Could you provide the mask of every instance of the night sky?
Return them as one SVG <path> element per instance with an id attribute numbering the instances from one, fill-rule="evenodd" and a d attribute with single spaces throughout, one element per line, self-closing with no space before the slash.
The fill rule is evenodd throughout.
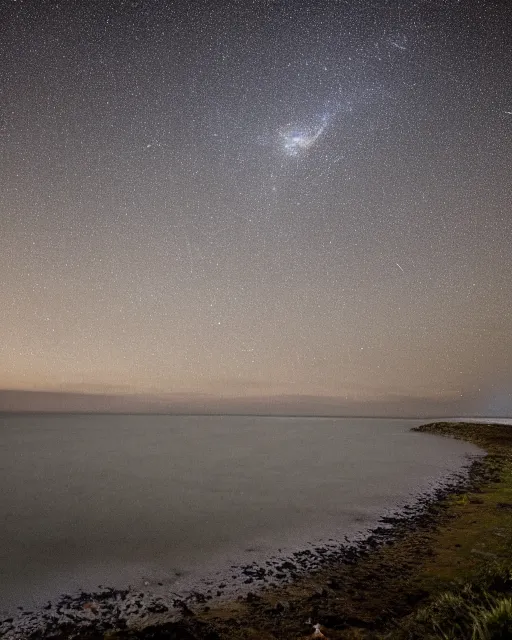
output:
<path id="1" fill-rule="evenodd" d="M 342 411 L 359 406 L 446 407 L 487 415 L 512 414 L 512 3 L 489 0 L 316 1 L 246 0 L 228 2 L 0 0 L 0 388 L 154 396 L 191 403 L 208 399 L 244 410 L 258 405 L 321 408 L 323 402 Z"/>

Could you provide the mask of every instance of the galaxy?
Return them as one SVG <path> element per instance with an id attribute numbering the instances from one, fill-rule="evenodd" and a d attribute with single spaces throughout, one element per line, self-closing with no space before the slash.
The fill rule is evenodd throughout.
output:
<path id="1" fill-rule="evenodd" d="M 512 113 L 510 28 L 512 8 L 508 2 L 466 0 L 326 2 L 270 0 L 205 2 L 4 0 L 0 3 L 1 99 L 0 228 L 0 406 L 20 409 L 20 392 L 110 397 L 105 405 L 207 411 L 396 415 L 508 415 L 512 410 Z"/>
<path id="2" fill-rule="evenodd" d="M 281 133 L 282 141 L 282 146 L 285 154 L 292 156 L 296 156 L 312 147 L 322 135 L 326 129 L 327 125 L 327 118 L 323 117 L 320 126 L 313 128 L 300 128 L 288 127 Z"/>

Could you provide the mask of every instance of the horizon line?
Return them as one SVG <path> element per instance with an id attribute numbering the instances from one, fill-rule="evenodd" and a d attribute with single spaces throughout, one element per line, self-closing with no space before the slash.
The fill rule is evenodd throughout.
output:
<path id="1" fill-rule="evenodd" d="M 453 416 L 439 415 L 404 416 L 400 415 L 367 415 L 345 414 L 315 414 L 293 413 L 288 414 L 280 413 L 240 413 L 212 412 L 196 412 L 128 411 L 84 411 L 50 410 L 18 410 L 0 409 L 0 416 L 7 415 L 39 415 L 43 414 L 50 415 L 54 414 L 61 415 L 99 415 L 103 416 L 114 415 L 126 416 L 135 415 L 145 416 L 196 417 L 260 417 L 283 418 L 310 418 L 335 419 L 339 418 L 356 419 L 399 419 L 406 420 L 437 419 L 446 421 L 448 418 L 457 419 L 471 418 L 512 419 L 512 415 L 504 415 L 494 416 L 474 414 Z"/>

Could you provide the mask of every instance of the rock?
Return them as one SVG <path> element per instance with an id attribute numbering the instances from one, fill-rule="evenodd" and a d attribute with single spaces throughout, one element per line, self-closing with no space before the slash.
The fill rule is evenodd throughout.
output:
<path id="1" fill-rule="evenodd" d="M 150 603 L 147 607 L 147 611 L 150 613 L 164 613 L 168 611 L 168 607 L 162 603 L 160 602 L 153 602 L 155 603 Z"/>
<path id="2" fill-rule="evenodd" d="M 484 557 L 489 558 L 496 559 L 499 557 L 495 554 L 490 552 L 487 552 L 476 549 L 472 548 L 474 549 L 471 549 L 471 553 Z"/>
<path id="3" fill-rule="evenodd" d="M 252 592 L 249 592 L 246 597 L 247 602 L 249 603 L 256 602 L 261 600 L 261 598 L 262 597 L 258 596 Z"/>

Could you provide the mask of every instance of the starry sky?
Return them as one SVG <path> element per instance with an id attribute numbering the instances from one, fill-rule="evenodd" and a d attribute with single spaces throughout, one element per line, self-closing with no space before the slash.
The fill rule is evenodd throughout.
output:
<path id="1" fill-rule="evenodd" d="M 171 0 L 95 1 L 0 0 L 0 389 L 122 396 L 126 401 L 242 411 L 379 412 L 389 411 L 497 415 L 512 415 L 512 46 L 512 4 L 496 0 L 217 0 L 213 2 Z"/>

